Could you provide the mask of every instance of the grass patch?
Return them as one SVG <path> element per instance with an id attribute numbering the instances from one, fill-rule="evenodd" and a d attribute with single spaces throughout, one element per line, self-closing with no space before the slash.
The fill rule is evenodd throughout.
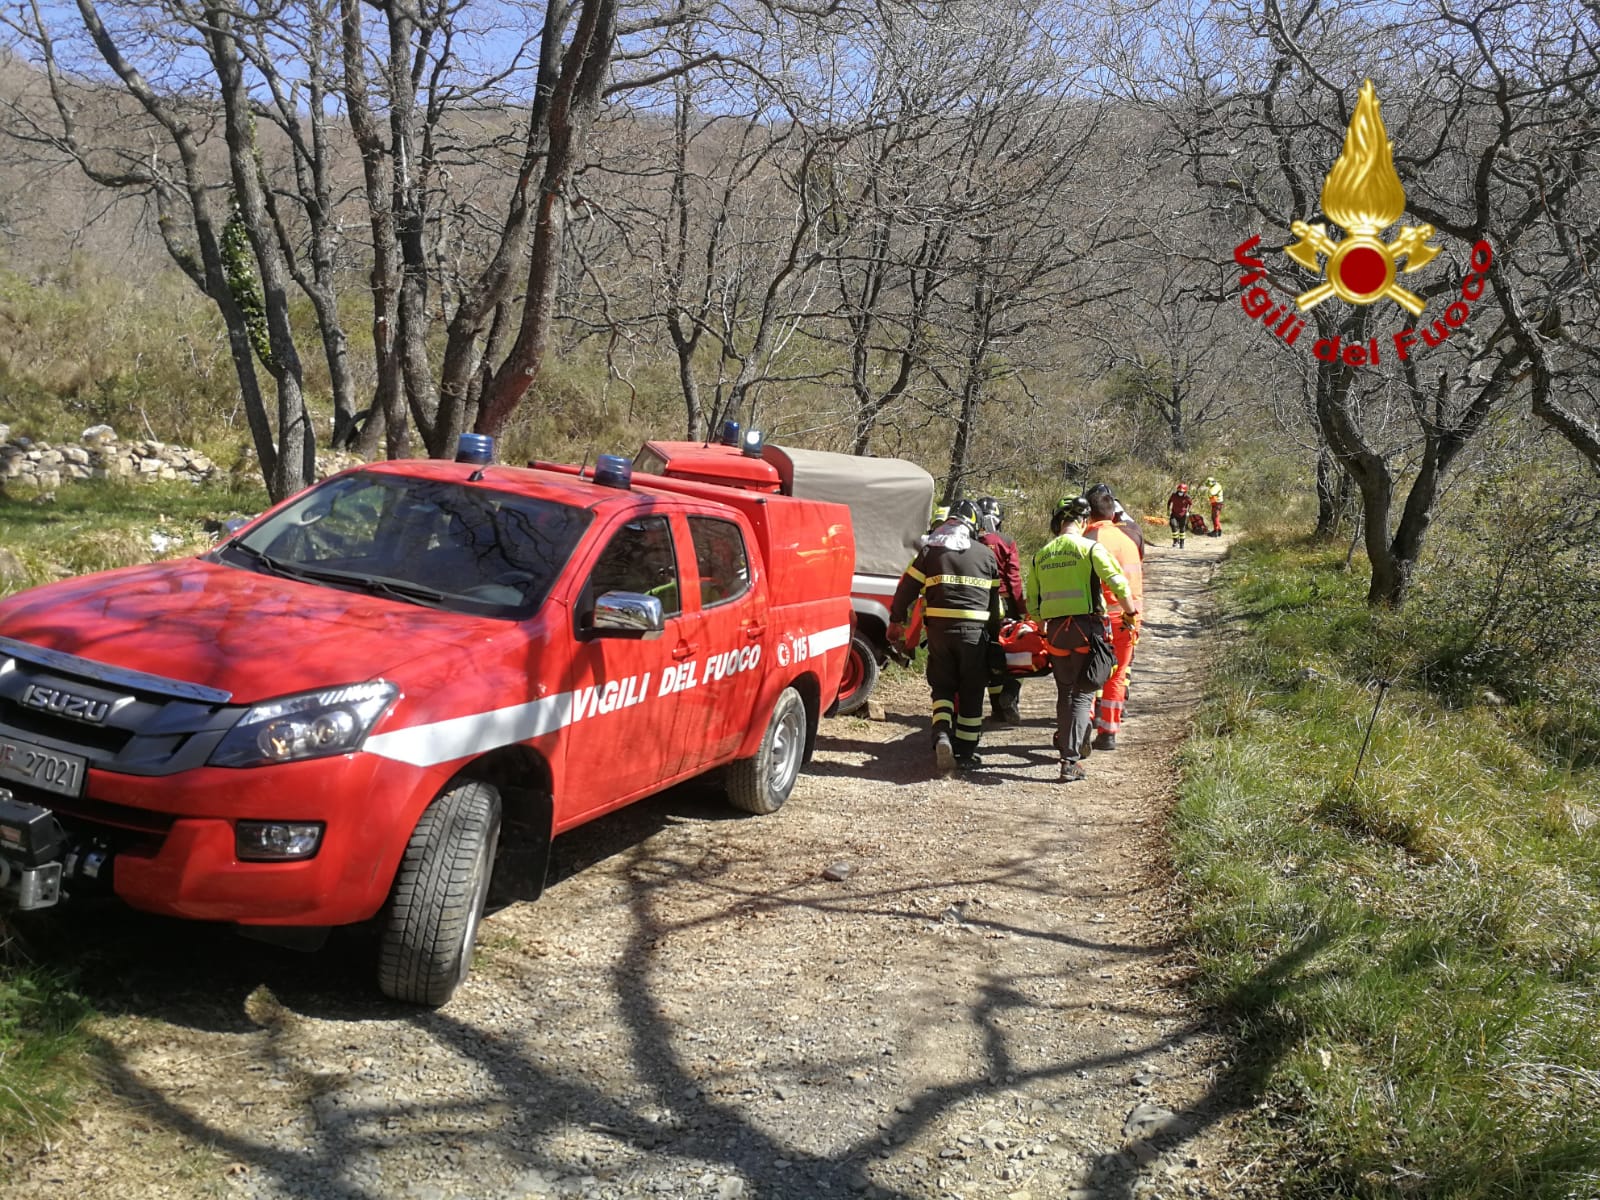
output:
<path id="1" fill-rule="evenodd" d="M 198 553 L 214 541 L 205 529 L 206 521 L 257 512 L 267 507 L 267 498 L 258 481 L 248 480 L 243 487 L 219 486 L 198 487 L 179 481 L 145 484 L 84 480 L 57 489 L 49 501 L 29 491 L 0 489 L 0 595 L 79 574 Z"/>
<path id="2" fill-rule="evenodd" d="M 199 488 L 179 482 L 134 485 L 109 482 L 81 482 L 60 488 L 48 503 L 32 492 L 0 491 L 0 596 L 72 575 L 194 553 L 211 544 L 203 525 L 207 520 L 260 510 L 267 501 L 257 486 L 235 491 L 222 487 Z M 0 1154 L 15 1146 L 34 1146 L 47 1139 L 67 1114 L 73 1094 L 85 1076 L 88 1039 L 83 1025 L 92 1012 L 69 976 L 30 965 L 15 954 L 0 925 Z"/>
<path id="3" fill-rule="evenodd" d="M 38 1146 L 65 1118 L 72 1095 L 85 1076 L 88 1040 L 83 1026 L 91 1011 L 67 976 L 26 965 L 0 964 L 0 1154 L 10 1160 L 12 1146 Z"/>
<path id="4" fill-rule="evenodd" d="M 1241 547 L 1225 570 L 1225 609 L 1241 628 L 1185 754 L 1183 789 L 1175 820 L 1175 858 L 1191 899 L 1204 995 L 1234 1021 L 1246 1047 L 1244 1082 L 1267 1102 L 1255 1129 L 1277 1171 L 1272 1193 L 1290 1197 L 1569 1197 L 1600 1191 L 1600 776 L 1573 763 L 1593 760 L 1526 733 L 1544 719 L 1532 704 L 1496 707 L 1460 703 L 1427 690 L 1430 648 L 1404 614 L 1371 613 L 1363 603 L 1364 579 L 1343 570 L 1341 549 L 1261 536 Z M 1390 681 L 1359 776 L 1353 773 L 1381 680 Z"/>

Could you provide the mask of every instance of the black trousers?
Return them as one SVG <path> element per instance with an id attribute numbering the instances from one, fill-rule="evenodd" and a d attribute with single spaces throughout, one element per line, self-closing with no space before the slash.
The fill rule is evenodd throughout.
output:
<path id="1" fill-rule="evenodd" d="M 1051 664 L 1057 688 L 1057 728 L 1055 743 L 1065 762 L 1076 762 L 1089 735 L 1097 687 L 1088 681 L 1089 637 L 1092 630 L 1103 628 L 1104 618 L 1096 613 L 1086 615 L 1051 618 L 1046 625 L 1047 638 L 1052 649 Z"/>
<path id="2" fill-rule="evenodd" d="M 932 730 L 935 737 L 942 732 L 950 734 L 957 757 L 969 756 L 976 751 L 981 732 L 989 673 L 987 662 L 987 631 L 984 625 L 966 621 L 928 627 L 927 677 L 932 696 Z"/>

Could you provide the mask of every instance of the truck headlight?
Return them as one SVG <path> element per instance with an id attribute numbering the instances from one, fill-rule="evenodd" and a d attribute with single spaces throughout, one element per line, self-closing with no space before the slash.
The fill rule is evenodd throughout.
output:
<path id="1" fill-rule="evenodd" d="M 396 698 L 399 689 L 387 682 L 358 684 L 264 702 L 251 707 L 221 741 L 209 759 L 211 765 L 233 767 L 265 765 L 342 754 L 358 749 L 373 725 Z"/>

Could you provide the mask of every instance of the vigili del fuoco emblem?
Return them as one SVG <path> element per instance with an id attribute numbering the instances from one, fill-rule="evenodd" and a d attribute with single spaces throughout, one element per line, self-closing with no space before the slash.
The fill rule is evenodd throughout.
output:
<path id="1" fill-rule="evenodd" d="M 1374 86 L 1369 78 L 1361 85 L 1342 151 L 1323 183 L 1321 194 L 1321 210 L 1347 234 L 1337 242 L 1328 237 L 1326 225 L 1294 220 L 1290 229 L 1299 240 L 1284 252 L 1307 269 L 1324 274 L 1325 281 L 1300 294 L 1295 301 L 1302 312 L 1335 295 L 1352 304 L 1369 305 L 1387 297 L 1415 316 L 1421 315 L 1426 302 L 1396 281 L 1397 274 L 1408 274 L 1428 264 L 1440 251 L 1428 243 L 1436 231 L 1431 224 L 1403 227 L 1392 242 L 1385 243 L 1379 235 L 1403 215 L 1406 197 L 1393 163 L 1393 151 L 1382 120 Z"/>

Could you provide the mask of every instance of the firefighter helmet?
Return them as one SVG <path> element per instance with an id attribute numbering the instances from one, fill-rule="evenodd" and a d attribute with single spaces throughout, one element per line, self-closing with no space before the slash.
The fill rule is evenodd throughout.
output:
<path id="1" fill-rule="evenodd" d="M 984 517 L 992 519 L 993 529 L 997 531 L 1002 527 L 1004 519 L 1004 509 L 1001 501 L 991 496 L 985 496 L 978 500 L 977 505 L 980 512 Z"/>
<path id="2" fill-rule="evenodd" d="M 950 507 L 949 516 L 950 520 L 963 522 L 975 530 L 979 528 L 981 520 L 980 512 L 978 506 L 969 499 L 962 499 L 957 501 Z"/>
<path id="3" fill-rule="evenodd" d="M 1183 494 L 1187 494 L 1189 489 L 1187 483 L 1180 482 L 1177 486 L 1177 492 Z"/>

